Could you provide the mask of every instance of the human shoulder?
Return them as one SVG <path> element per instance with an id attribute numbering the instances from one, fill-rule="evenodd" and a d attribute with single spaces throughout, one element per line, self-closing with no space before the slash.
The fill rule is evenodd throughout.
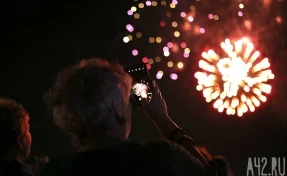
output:
<path id="1" fill-rule="evenodd" d="M 208 171 L 198 159 L 192 155 L 186 150 L 181 146 L 173 142 L 167 140 L 164 140 L 160 141 L 153 142 L 146 144 L 146 146 L 150 151 L 153 151 L 153 153 L 157 153 L 157 156 L 162 157 L 167 160 L 169 160 L 172 170 L 173 175 L 190 175 L 195 174 L 198 176 L 205 176 L 208 172 Z"/>
<path id="2" fill-rule="evenodd" d="M 9 162 L 8 162 L 6 166 L 5 170 L 3 174 L 4 176 L 8 175 L 7 176 L 11 175 L 28 176 L 32 176 L 32 171 L 29 165 L 26 164 L 22 162 L 14 160 L 13 160 Z"/>
<path id="3" fill-rule="evenodd" d="M 182 147 L 176 143 L 173 142 L 168 140 L 160 140 L 151 142 L 145 144 L 145 148 L 146 148 L 150 150 L 158 151 L 163 152 L 168 152 L 165 154 L 176 155 L 183 155 L 190 156 L 190 154 Z"/>
<path id="4" fill-rule="evenodd" d="M 68 156 L 64 156 L 56 158 L 49 160 L 49 161 L 43 168 L 41 172 L 41 176 L 55 176 L 60 175 L 67 170 L 69 170 L 68 168 L 70 164 L 70 163 L 74 157 L 74 155 L 66 155 Z"/>

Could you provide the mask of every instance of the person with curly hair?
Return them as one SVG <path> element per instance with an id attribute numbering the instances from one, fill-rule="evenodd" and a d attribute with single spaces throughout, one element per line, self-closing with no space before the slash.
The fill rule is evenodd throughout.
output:
<path id="1" fill-rule="evenodd" d="M 88 60 L 82 60 L 79 64 L 63 69 L 59 74 L 53 86 L 45 96 L 45 100 L 47 104 L 52 110 L 53 117 L 55 124 L 68 134 L 70 135 L 78 151 L 76 154 L 65 156 L 50 160 L 42 172 L 42 176 L 48 176 L 67 175 L 71 176 L 124 174 L 129 175 L 192 175 L 201 176 L 210 175 L 210 168 L 207 161 L 200 153 L 195 146 L 194 141 L 169 117 L 166 104 L 155 82 L 153 82 L 152 97 L 150 103 L 145 99 L 142 100 L 143 108 L 148 118 L 152 120 L 162 134 L 165 140 L 141 144 L 128 140 L 131 128 L 131 122 L 132 108 L 129 100 L 132 88 L 132 78 L 124 70 L 120 65 L 110 63 L 104 60 L 98 59 L 90 59 Z"/>
<path id="2" fill-rule="evenodd" d="M 7 98 L 2 98 L 1 96 L 0 101 L 0 136 L 1 140 L 0 151 L 0 175 L 7 176 L 31 176 L 32 172 L 31 168 L 26 164 L 22 161 L 29 156 L 32 138 L 31 138 L 29 122 L 30 117 L 26 110 L 20 105 L 11 99 Z"/>

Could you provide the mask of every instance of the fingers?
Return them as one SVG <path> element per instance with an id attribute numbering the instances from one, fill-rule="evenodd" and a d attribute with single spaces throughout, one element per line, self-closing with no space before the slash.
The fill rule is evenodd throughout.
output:
<path id="1" fill-rule="evenodd" d="M 147 98 L 141 98 L 141 103 L 143 108 L 147 106 L 148 102 L 149 103 Z"/>
<path id="2" fill-rule="evenodd" d="M 160 100 L 161 98 L 161 94 L 158 86 L 155 81 L 152 81 L 152 86 L 153 84 L 152 91 L 151 90 L 152 94 L 151 102 L 156 102 Z M 142 97 L 141 100 L 142 105 L 144 108 L 148 106 L 149 102 L 147 98 L 146 97 Z"/>
<path id="3" fill-rule="evenodd" d="M 152 91 L 152 95 L 159 95 L 160 93 L 159 87 L 158 86 L 155 81 L 152 81 L 153 86 Z"/>

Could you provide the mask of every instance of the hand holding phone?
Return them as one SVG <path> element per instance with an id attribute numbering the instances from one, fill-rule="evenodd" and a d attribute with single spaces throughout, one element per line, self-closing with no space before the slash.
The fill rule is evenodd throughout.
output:
<path id="1" fill-rule="evenodd" d="M 152 81 L 150 77 L 147 69 L 145 64 L 140 64 L 142 65 L 139 65 L 125 69 L 126 72 L 130 74 L 130 75 L 133 79 L 133 87 L 132 94 L 130 98 L 131 103 L 133 106 L 134 107 L 140 107 L 141 105 L 141 99 L 146 97 L 149 102 L 151 100 L 152 92 Z"/>

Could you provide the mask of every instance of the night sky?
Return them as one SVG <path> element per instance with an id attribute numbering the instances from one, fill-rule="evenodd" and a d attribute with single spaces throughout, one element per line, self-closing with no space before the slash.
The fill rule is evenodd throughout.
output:
<path id="1" fill-rule="evenodd" d="M 65 4 L 58 2 L 46 1 L 17 4 L 5 4 L 1 5 L 2 30 L 1 41 L 2 45 L 1 70 L 0 78 L 1 82 L 0 90 L 0 96 L 9 97 L 14 99 L 25 107 L 31 116 L 31 130 L 33 139 L 32 154 L 46 154 L 51 158 L 70 153 L 74 151 L 67 135 L 65 134 L 53 124 L 50 112 L 45 107 L 43 101 L 44 92 L 50 88 L 55 78 L 56 74 L 62 67 L 73 64 L 83 58 L 97 57 L 110 58 L 110 47 L 117 35 L 125 29 L 126 19 L 126 10 L 130 7 L 128 0 L 112 1 L 106 1 L 90 4 L 82 2 L 78 4 Z M 287 133 L 286 126 L 280 119 L 273 109 L 274 101 L 271 96 L 268 102 L 259 108 L 255 113 L 247 115 L 241 119 L 234 117 L 222 115 L 212 108 L 210 104 L 205 103 L 200 93 L 195 90 L 195 80 L 190 70 L 194 66 L 190 65 L 177 81 L 164 79 L 157 82 L 167 103 L 170 116 L 193 137 L 197 144 L 205 147 L 214 155 L 223 155 L 228 159 L 235 174 L 239 176 L 246 174 L 246 169 L 248 157 L 260 157 L 287 156 Z M 141 141 L 155 140 L 160 137 L 159 133 L 150 121 L 144 118 L 140 111 L 136 110 L 134 114 L 131 139 Z M 137 62 L 129 58 L 120 58 L 119 62 L 125 65 Z"/>

